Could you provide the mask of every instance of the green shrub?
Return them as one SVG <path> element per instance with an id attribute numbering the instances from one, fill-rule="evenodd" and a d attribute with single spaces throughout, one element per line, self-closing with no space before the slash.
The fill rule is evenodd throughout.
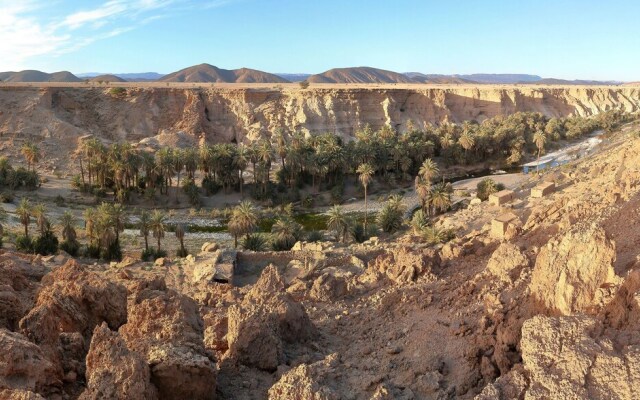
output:
<path id="1" fill-rule="evenodd" d="M 193 179 L 185 179 L 182 188 L 184 192 L 188 197 L 191 205 L 196 206 L 200 206 L 200 194 L 198 188 Z"/>
<path id="2" fill-rule="evenodd" d="M 97 259 L 100 257 L 100 247 L 96 245 L 88 245 L 84 250 L 82 253 L 85 257 Z"/>
<path id="3" fill-rule="evenodd" d="M 21 235 L 20 235 L 16 237 L 15 246 L 16 246 L 16 250 L 23 252 L 29 253 L 33 253 L 33 242 L 29 236 Z"/>
<path id="4" fill-rule="evenodd" d="M 122 87 L 113 87 L 115 88 L 111 88 L 109 91 L 110 94 L 116 96 L 121 96 L 126 94 L 126 89 Z"/>
<path id="5" fill-rule="evenodd" d="M 263 251 L 265 247 L 266 243 L 265 239 L 260 235 L 256 234 L 252 234 L 245 237 L 242 242 L 242 247 L 247 250 L 256 251 Z"/>
<path id="6" fill-rule="evenodd" d="M 12 203 L 14 200 L 14 195 L 10 193 L 6 192 L 2 192 L 4 193 L 0 193 L 0 202 L 3 203 Z"/>
<path id="7" fill-rule="evenodd" d="M 80 246 L 79 242 L 75 241 L 64 241 L 60 244 L 59 248 L 64 251 L 68 254 L 75 257 L 79 254 Z"/>
<path id="8" fill-rule="evenodd" d="M 321 232 L 317 231 L 314 230 L 314 231 L 309 232 L 307 236 L 307 242 L 315 242 L 322 241 L 324 238 L 323 234 Z"/>
<path id="9" fill-rule="evenodd" d="M 141 260 L 144 261 L 153 261 L 159 258 L 166 257 L 167 253 L 163 250 L 157 251 L 155 248 L 151 247 L 147 250 L 143 250 L 141 256 Z"/>
<path id="10" fill-rule="evenodd" d="M 503 184 L 497 183 L 491 178 L 485 178 L 477 184 L 477 196 L 480 200 L 485 201 L 489 198 L 490 195 L 505 189 L 505 186 Z"/>
<path id="11" fill-rule="evenodd" d="M 33 251 L 37 254 L 45 256 L 57 253 L 58 249 L 58 239 L 55 235 L 52 230 L 48 229 L 41 234 L 33 243 Z"/>
<path id="12" fill-rule="evenodd" d="M 186 248 L 184 249 L 178 249 L 176 252 L 176 256 L 180 258 L 182 258 L 187 257 L 189 253 L 187 249 Z"/>
<path id="13" fill-rule="evenodd" d="M 109 261 L 120 261 L 122 258 L 122 253 L 119 241 L 115 239 L 110 245 L 105 248 L 100 250 L 100 258 Z"/>

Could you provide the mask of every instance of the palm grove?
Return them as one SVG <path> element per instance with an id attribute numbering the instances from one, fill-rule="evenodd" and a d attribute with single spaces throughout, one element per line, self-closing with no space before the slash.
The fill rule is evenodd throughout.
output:
<path id="1" fill-rule="evenodd" d="M 612 130 L 631 117 L 627 114 L 610 110 L 593 118 L 547 118 L 539 113 L 520 113 L 488 119 L 480 123 L 446 124 L 418 129 L 409 122 L 405 132 L 400 133 L 387 126 L 375 131 L 368 126 L 356 132 L 354 141 L 345 142 L 335 134 L 306 135 L 277 129 L 271 136 L 247 145 L 217 144 L 182 149 L 163 148 L 155 152 L 140 150 L 125 142 L 106 146 L 94 138 L 83 142 L 78 159 L 79 173 L 72 182 L 79 190 L 101 197 L 113 192 L 115 203 L 105 203 L 84 212 L 84 223 L 88 242 L 84 251 L 87 256 L 117 259 L 121 257 L 120 235 L 128 220 L 123 205 L 143 201 L 179 202 L 181 192 L 197 207 L 203 195 L 236 191 L 266 205 L 297 203 L 312 207 L 316 196 L 302 194 L 329 191 L 334 205 L 342 202 L 346 183 L 353 182 L 361 186 L 365 200 L 364 220 L 358 224 L 337 205 L 328 212 L 327 228 L 334 232 L 337 240 L 345 241 L 350 237 L 361 242 L 379 229 L 392 233 L 401 227 L 405 210 L 400 198 L 390 197 L 373 221 L 367 213 L 368 191 L 373 182 L 391 189 L 404 182 L 412 182 L 422 203 L 421 210 L 414 215 L 412 226 L 431 241 L 442 241 L 447 234 L 435 231 L 428 223 L 430 217 L 449 208 L 451 204 L 451 186 L 443 182 L 437 183 L 440 173 L 438 163 L 444 167 L 460 164 L 472 164 L 488 161 L 510 165 L 521 163 L 528 154 L 538 156 L 560 139 L 574 139 L 599 129 Z M 17 212 L 25 234 L 16 239 L 17 248 L 49 254 L 55 237 L 42 208 L 22 202 Z M 265 248 L 264 236 L 252 234 L 257 230 L 259 215 L 252 203 L 244 201 L 232 211 L 228 225 L 237 247 L 239 238 L 245 248 L 260 250 Z M 165 233 L 165 216 L 161 211 L 143 212 L 138 218 L 138 228 L 145 241 L 144 258 L 162 255 L 161 241 Z M 292 211 L 281 215 L 272 227 L 271 247 L 276 250 L 287 250 L 303 236 L 302 227 L 294 221 Z M 59 246 L 73 255 L 80 249 L 72 216 L 66 214 L 60 222 L 63 242 Z M 36 187 L 38 180 L 34 167 L 40 156 L 38 148 L 30 144 L 21 149 L 29 168 L 21 176 L 32 172 L 32 185 Z M 0 185 L 15 189 L 19 184 L 9 182 L 8 175 L 17 175 L 5 161 L 0 163 Z M 184 244 L 185 226 L 174 226 L 173 230 L 180 243 L 179 255 L 187 255 Z M 32 241 L 27 228 L 32 218 L 37 219 L 39 237 Z M 149 246 L 149 235 L 157 242 L 156 248 Z M 245 174 L 252 171 L 252 179 L 247 183 Z M 315 232 L 309 239 L 318 239 Z"/>

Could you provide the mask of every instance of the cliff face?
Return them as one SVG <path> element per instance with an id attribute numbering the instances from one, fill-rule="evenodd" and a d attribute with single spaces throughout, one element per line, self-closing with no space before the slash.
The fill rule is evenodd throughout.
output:
<path id="1" fill-rule="evenodd" d="M 113 94 L 107 88 L 0 88 L 0 134 L 13 137 L 28 136 L 47 138 L 74 138 L 91 133 L 107 139 L 136 141 L 165 131 L 169 133 L 180 131 L 215 142 L 253 140 L 279 127 L 315 133 L 332 132 L 348 137 L 365 124 L 378 128 L 387 124 L 403 130 L 409 120 L 416 126 L 474 119 L 478 121 L 498 115 L 504 115 L 520 111 L 537 111 L 549 116 L 590 115 L 615 108 L 631 112 L 640 109 L 640 88 L 636 87 L 513 87 L 480 86 L 476 87 L 428 88 L 314 88 L 305 90 L 286 88 L 263 89 L 217 88 L 182 89 L 153 87 L 143 88 L 128 88 L 125 93 Z"/>

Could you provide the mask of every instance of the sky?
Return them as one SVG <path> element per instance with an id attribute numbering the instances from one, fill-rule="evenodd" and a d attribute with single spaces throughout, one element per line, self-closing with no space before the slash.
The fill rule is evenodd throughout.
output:
<path id="1" fill-rule="evenodd" d="M 563 79 L 640 80 L 640 32 L 638 25 L 640 2 L 636 0 L 383 0 L 40 0 L 0 0 L 0 71 L 35 69 L 51 72 L 66 70 L 76 73 L 172 72 L 195 64 L 206 63 L 229 69 L 245 67 L 276 73 L 317 73 L 336 67 L 370 66 L 395 71 L 452 74 L 483 73 L 527 73 Z"/>

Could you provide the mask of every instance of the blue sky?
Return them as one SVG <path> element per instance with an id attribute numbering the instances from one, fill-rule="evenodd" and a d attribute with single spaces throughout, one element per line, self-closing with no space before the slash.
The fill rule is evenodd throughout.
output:
<path id="1" fill-rule="evenodd" d="M 592 0 L 539 0 L 533 1 L 479 0 L 436 1 L 426 0 L 168 0 L 0 0 L 0 70 L 40 69 L 49 72 L 66 69 L 75 72 L 170 72 L 192 65 L 205 62 L 224 68 L 250 67 L 271 72 L 321 72 L 332 67 L 371 66 L 402 72 L 415 71 L 429 73 L 529 73 L 558 78 L 640 80 L 640 32 L 638 25 L 640 2 L 631 0 L 596 1 Z"/>

